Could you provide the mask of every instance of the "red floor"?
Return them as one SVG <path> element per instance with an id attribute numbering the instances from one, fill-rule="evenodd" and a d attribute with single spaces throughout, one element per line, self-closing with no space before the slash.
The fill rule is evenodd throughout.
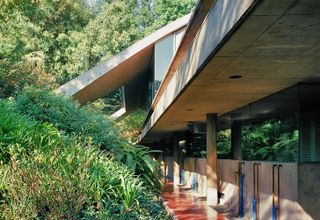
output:
<path id="1" fill-rule="evenodd" d="M 174 188 L 172 182 L 169 182 L 163 187 L 162 192 L 162 198 L 165 204 L 176 219 L 183 220 L 189 220 L 193 219 L 200 220 L 208 220 L 206 219 L 215 220 L 227 220 L 223 215 L 218 213 L 212 208 L 206 205 L 206 201 L 200 198 L 193 196 L 191 190 L 185 190 L 181 188 L 177 187 Z"/>

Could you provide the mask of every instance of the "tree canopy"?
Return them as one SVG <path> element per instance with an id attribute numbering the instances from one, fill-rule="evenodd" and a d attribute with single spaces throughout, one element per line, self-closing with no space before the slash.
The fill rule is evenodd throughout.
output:
<path id="1" fill-rule="evenodd" d="M 101 0 L 92 5 L 84 0 L 62 0 L 58 1 L 44 0 L 5 0 L 1 3 L 0 20 L 0 97 L 12 96 L 14 92 L 20 90 L 27 85 L 33 85 L 55 87 L 69 80 L 124 49 L 153 31 L 191 11 L 195 4 L 196 0 L 176 0 L 172 1 L 164 0 Z"/>

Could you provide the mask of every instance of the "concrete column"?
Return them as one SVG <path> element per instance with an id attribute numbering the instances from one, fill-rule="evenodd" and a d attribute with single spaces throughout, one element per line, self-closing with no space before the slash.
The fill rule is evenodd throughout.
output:
<path id="1" fill-rule="evenodd" d="M 242 160 L 242 136 L 241 123 L 239 122 L 233 122 L 231 126 L 231 148 L 233 159 L 240 160 Z"/>
<path id="2" fill-rule="evenodd" d="M 218 186 L 217 165 L 217 139 L 216 135 L 217 131 L 217 114 L 207 114 L 207 128 L 206 132 L 207 152 L 207 205 L 214 205 L 218 204 Z"/>
<path id="3" fill-rule="evenodd" d="M 175 137 L 173 139 L 173 176 L 174 186 L 178 186 L 179 182 L 180 165 L 179 162 L 179 138 L 177 136 L 179 135 L 175 135 Z"/>
<path id="4" fill-rule="evenodd" d="M 166 165 L 164 159 L 164 148 L 162 144 L 161 147 L 162 153 L 160 155 L 160 161 L 162 173 L 163 176 L 166 176 Z"/>

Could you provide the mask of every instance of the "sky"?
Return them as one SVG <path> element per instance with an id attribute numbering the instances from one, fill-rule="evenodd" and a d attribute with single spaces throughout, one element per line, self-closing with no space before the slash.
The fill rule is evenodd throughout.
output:
<path id="1" fill-rule="evenodd" d="M 95 5 L 98 0 L 86 0 L 87 4 L 91 6 Z"/>

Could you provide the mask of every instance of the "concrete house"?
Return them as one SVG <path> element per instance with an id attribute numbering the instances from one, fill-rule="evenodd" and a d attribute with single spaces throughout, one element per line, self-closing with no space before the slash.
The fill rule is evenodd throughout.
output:
<path id="1" fill-rule="evenodd" d="M 161 149 L 165 152 L 156 158 L 162 162 L 164 175 L 178 185 L 191 188 L 206 197 L 207 204 L 215 208 L 251 219 L 320 219 L 320 130 L 320 1 L 316 0 L 203 0 L 198 3 L 194 12 L 173 22 L 134 44 L 130 47 L 60 87 L 57 92 L 73 97 L 83 104 L 93 101 L 118 88 L 122 88 L 124 104 L 122 109 L 115 113 L 115 117 L 128 114 L 138 108 L 148 109 L 148 114 L 141 132 L 140 143 L 155 149 Z M 248 159 L 243 153 L 244 148 L 242 131 L 244 126 L 285 115 L 294 119 L 298 133 L 298 142 L 295 156 L 291 158 L 284 156 L 284 159 L 264 160 L 252 158 Z M 231 133 L 230 154 L 228 159 L 220 159 L 217 150 L 217 131 L 230 129 Z M 188 155 L 188 151 L 200 142 L 194 139 L 200 133 L 205 147 L 205 157 L 197 158 Z"/>

